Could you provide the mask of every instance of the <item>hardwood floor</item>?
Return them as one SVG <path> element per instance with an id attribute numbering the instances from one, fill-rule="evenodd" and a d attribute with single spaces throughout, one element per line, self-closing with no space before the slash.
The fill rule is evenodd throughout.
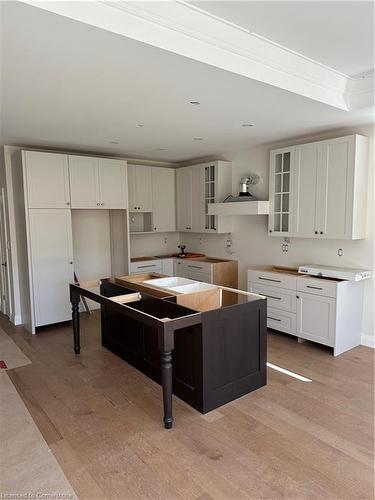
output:
<path id="1" fill-rule="evenodd" d="M 81 314 L 82 351 L 80 356 L 74 356 L 70 324 L 44 329 L 34 337 L 20 327 L 13 327 L 1 316 L 0 324 L 33 363 L 7 372 L 80 499 L 194 499 L 198 500 L 221 499 L 372 499 L 374 495 L 373 473 L 374 427 L 374 351 L 361 346 L 335 358 L 326 349 L 310 343 L 298 344 L 295 339 L 274 332 L 269 335 L 268 357 L 270 362 L 312 379 L 310 384 L 269 369 L 267 386 L 204 416 L 174 397 L 175 428 L 167 432 L 162 426 L 162 400 L 160 387 L 101 346 L 99 315 L 91 315 Z"/>

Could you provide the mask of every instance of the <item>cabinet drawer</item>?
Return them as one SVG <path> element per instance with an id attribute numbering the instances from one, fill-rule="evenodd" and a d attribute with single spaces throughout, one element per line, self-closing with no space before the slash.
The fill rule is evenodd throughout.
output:
<path id="1" fill-rule="evenodd" d="M 335 298 L 337 290 L 337 281 L 330 281 L 322 279 L 315 279 L 307 277 L 302 277 L 297 280 L 297 291 L 303 292 Z"/>
<path id="2" fill-rule="evenodd" d="M 190 259 L 182 262 L 182 266 L 184 270 L 188 271 L 197 272 L 202 272 L 207 274 L 211 274 L 212 267 L 212 263 L 203 262 L 191 260 Z"/>
<path id="3" fill-rule="evenodd" d="M 268 271 L 248 270 L 248 281 L 255 284 L 264 285 L 271 285 L 269 286 L 284 288 L 292 290 L 296 290 L 297 284 L 297 277 L 281 273 Z"/>
<path id="4" fill-rule="evenodd" d="M 161 261 L 159 260 L 151 260 L 149 261 L 135 262 L 130 264 L 130 270 L 131 274 L 150 272 L 161 272 Z"/>
<path id="5" fill-rule="evenodd" d="M 267 307 L 267 327 L 280 331 L 294 335 L 298 335 L 297 334 L 296 314 L 285 311 L 278 310 L 273 308 Z"/>
<path id="6" fill-rule="evenodd" d="M 294 313 L 296 312 L 296 292 L 292 290 L 283 289 L 266 285 L 259 285 L 256 283 L 251 283 L 251 281 L 248 285 L 248 291 L 262 295 L 267 296 L 267 303 L 268 307 L 282 310 Z"/>
<path id="7" fill-rule="evenodd" d="M 206 283 L 212 283 L 211 275 L 210 274 L 192 270 L 185 270 L 184 275 L 184 277 L 193 280 Z"/>

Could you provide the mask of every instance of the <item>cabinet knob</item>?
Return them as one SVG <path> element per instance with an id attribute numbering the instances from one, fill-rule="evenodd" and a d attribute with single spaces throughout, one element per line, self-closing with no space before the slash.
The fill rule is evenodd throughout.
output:
<path id="1" fill-rule="evenodd" d="M 97 206 L 100 206 L 100 203 L 97 203 Z"/>
<path id="2" fill-rule="evenodd" d="M 69 264 L 72 265 L 73 263 L 73 261 L 70 261 Z"/>
<path id="3" fill-rule="evenodd" d="M 101 203 L 101 206 L 104 206 L 104 203 Z"/>
<path id="4" fill-rule="evenodd" d="M 135 205 L 134 209 L 136 210 L 137 208 Z"/>
<path id="5" fill-rule="evenodd" d="M 315 234 L 318 234 L 318 231 L 315 231 Z"/>
<path id="6" fill-rule="evenodd" d="M 70 202 L 65 202 L 67 203 L 65 204 L 69 206 L 70 204 Z"/>
<path id="7" fill-rule="evenodd" d="M 297 294 L 296 298 L 299 299 L 300 298 Z"/>
<path id="8" fill-rule="evenodd" d="M 138 210 L 142 209 L 140 208 L 142 207 L 138 207 Z"/>
<path id="9" fill-rule="evenodd" d="M 157 230 L 157 227 L 154 227 L 154 230 Z"/>
<path id="10" fill-rule="evenodd" d="M 270 228 L 269 232 L 272 233 L 273 232 Z"/>
<path id="11" fill-rule="evenodd" d="M 325 233 L 322 231 L 320 231 L 321 236 L 323 234 Z"/>

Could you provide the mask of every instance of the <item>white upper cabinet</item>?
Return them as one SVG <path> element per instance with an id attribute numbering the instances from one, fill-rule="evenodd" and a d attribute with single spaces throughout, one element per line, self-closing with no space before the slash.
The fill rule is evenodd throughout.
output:
<path id="1" fill-rule="evenodd" d="M 285 148 L 272 151 L 270 157 L 270 204 L 269 227 L 269 233 L 275 235 L 290 236 L 292 229 L 293 194 L 292 186 L 294 178 L 294 171 L 292 167 L 294 164 L 294 148 Z"/>
<path id="2" fill-rule="evenodd" d="M 99 159 L 95 158 L 83 156 L 69 156 L 69 174 L 70 180 L 71 202 L 72 208 L 80 208 L 84 209 L 97 208 L 100 206 L 100 200 L 98 180 L 98 167 Z"/>
<path id="3" fill-rule="evenodd" d="M 66 208 L 70 206 L 69 178 L 68 167 L 68 156 L 63 154 L 48 153 L 32 151 L 23 151 L 23 159 L 25 184 L 26 206 L 29 208 Z"/>
<path id="4" fill-rule="evenodd" d="M 319 231 L 322 237 L 342 239 L 359 239 L 365 237 L 366 229 L 367 173 L 367 139 L 361 136 L 350 136 L 328 141 L 324 144 L 320 178 L 320 198 L 318 202 L 320 209 Z"/>
<path id="5" fill-rule="evenodd" d="M 310 238 L 353 239 L 366 238 L 366 222 L 368 158 L 368 138 L 357 135 L 353 135 L 340 138 L 312 143 L 279 150 L 271 151 L 270 184 L 270 196 L 271 200 L 269 224 L 269 234 Z M 284 173 L 280 174 L 280 169 L 284 172 L 285 153 L 290 150 L 290 183 L 288 225 L 283 200 L 287 200 L 283 177 Z"/>
<path id="6" fill-rule="evenodd" d="M 319 206 L 317 202 L 317 197 L 319 192 L 318 185 L 319 171 L 322 159 L 322 147 L 320 143 L 306 144 L 308 145 L 297 146 L 295 149 L 294 188 L 295 198 L 294 223 L 294 229 L 293 234 L 294 236 L 310 238 L 319 236 Z"/>
<path id="7" fill-rule="evenodd" d="M 192 167 L 184 167 L 176 170 L 177 199 L 177 230 L 180 231 L 188 232 L 192 230 Z"/>
<path id="8" fill-rule="evenodd" d="M 129 212 L 152 212 L 152 182 L 151 171 L 152 167 L 139 165 L 128 165 L 128 182 L 129 204 Z"/>
<path id="9" fill-rule="evenodd" d="M 126 161 L 120 160 L 81 156 L 73 156 L 72 154 L 69 158 L 69 168 L 71 199 L 71 204 L 72 208 L 77 208 L 88 209 L 92 208 L 111 209 L 127 209 L 127 182 Z"/>
<path id="10" fill-rule="evenodd" d="M 175 170 L 170 168 L 166 168 L 152 167 L 151 171 L 152 179 L 152 194 L 153 216 L 153 230 L 156 232 L 165 232 L 176 231 L 176 214 L 175 191 Z"/>
<path id="11" fill-rule="evenodd" d="M 179 231 L 186 232 L 209 233 L 217 233 L 230 232 L 232 221 L 231 217 L 225 217 L 208 214 L 208 205 L 211 203 L 222 202 L 232 191 L 232 178 L 231 163 L 223 161 L 216 161 L 177 169 L 177 226 Z"/>
<path id="12" fill-rule="evenodd" d="M 100 158 L 98 168 L 98 181 L 101 207 L 107 209 L 126 209 L 128 205 L 127 200 L 128 195 L 127 190 L 127 166 L 126 161 L 110 159 Z"/>

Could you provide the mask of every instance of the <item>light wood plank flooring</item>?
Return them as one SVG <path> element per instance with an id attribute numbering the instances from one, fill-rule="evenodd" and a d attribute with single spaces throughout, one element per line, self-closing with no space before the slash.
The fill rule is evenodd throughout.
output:
<path id="1" fill-rule="evenodd" d="M 359 347 L 335 359 L 326 349 L 310 343 L 298 344 L 295 339 L 274 332 L 269 335 L 269 362 L 313 379 L 310 384 L 269 369 L 267 386 L 204 416 L 176 398 L 174 402 L 175 428 L 167 432 L 162 426 L 162 403 L 160 387 L 101 346 L 99 314 L 90 315 L 81 314 L 82 354 L 75 358 L 72 347 L 71 328 L 69 324 L 41 330 L 36 336 L 31 336 L 21 327 L 14 328 L 1 316 L 0 324 L 33 363 L 7 372 L 78 496 L 82 499 L 150 499 L 155 500 L 208 499 L 372 499 L 374 495 L 373 472 L 374 430 L 373 409 L 374 351 L 368 348 Z"/>

